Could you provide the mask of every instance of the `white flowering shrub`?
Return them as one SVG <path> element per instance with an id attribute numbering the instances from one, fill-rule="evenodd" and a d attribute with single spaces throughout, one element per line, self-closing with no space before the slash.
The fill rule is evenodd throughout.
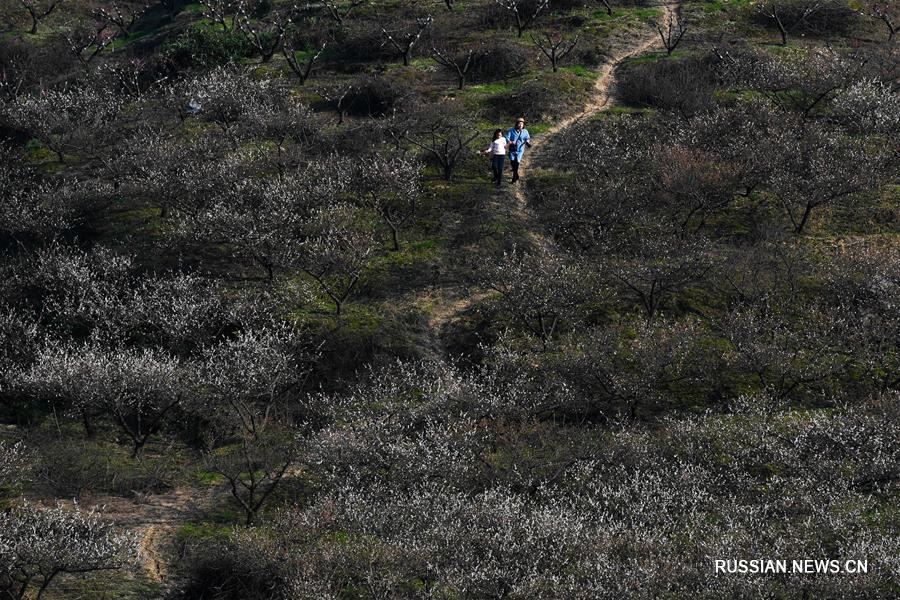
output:
<path id="1" fill-rule="evenodd" d="M 83 84 L 43 90 L 39 92 L 20 97 L 16 102 L 4 105 L 5 116 L 12 124 L 27 131 L 36 138 L 63 163 L 68 153 L 76 153 L 90 148 L 93 140 L 103 128 L 112 124 L 122 107 L 122 99 L 109 90 L 99 85 Z"/>
<path id="2" fill-rule="evenodd" d="M 24 502 L 0 512 L 0 588 L 12 598 L 23 598 L 28 592 L 34 592 L 39 599 L 59 574 L 81 574 L 122 568 L 132 560 L 136 553 L 136 540 L 132 535 L 118 533 L 112 526 L 91 513 L 58 507 L 46 508 Z"/>
<path id="3" fill-rule="evenodd" d="M 323 162 L 311 162 L 298 173 L 265 181 L 254 179 L 235 180 L 195 210 L 185 211 L 171 229 L 172 238 L 192 242 L 225 243 L 236 259 L 254 263 L 263 269 L 271 281 L 277 272 L 303 271 L 333 306 L 335 315 L 339 315 L 353 293 L 367 263 L 378 249 L 372 227 L 367 223 L 363 209 L 340 199 L 349 187 L 346 177 Z"/>
<path id="4" fill-rule="evenodd" d="M 897 385 L 900 354 L 896 341 L 900 335 L 900 312 L 898 302 L 900 295 L 900 251 L 888 244 L 859 244 L 841 249 L 820 267 L 822 277 L 827 284 L 829 300 L 845 312 L 849 326 L 842 341 L 848 347 L 851 370 L 858 384 L 873 385 L 876 389 L 889 390 Z"/>
<path id="5" fill-rule="evenodd" d="M 315 352 L 301 332 L 289 323 L 271 321 L 264 326 L 260 325 L 240 331 L 225 340 L 205 347 L 199 360 L 204 392 L 197 400 L 194 409 L 206 415 L 208 419 L 219 423 L 215 431 L 225 438 L 240 433 L 254 437 L 261 434 L 270 422 L 279 416 L 279 405 L 286 393 L 303 380 L 315 358 Z"/>
<path id="6" fill-rule="evenodd" d="M 846 368 L 849 354 L 846 344 L 852 327 L 847 317 L 847 311 L 812 305 L 804 306 L 803 311 L 796 311 L 777 299 L 767 298 L 753 305 L 738 307 L 726 314 L 716 326 L 723 337 L 730 345 L 723 355 L 734 371 L 741 374 L 778 397 L 784 398 L 792 395 L 827 390 Z"/>
<path id="7" fill-rule="evenodd" d="M 374 155 L 367 160 L 351 162 L 350 187 L 358 204 L 371 210 L 377 214 L 388 228 L 390 235 L 391 250 L 397 251 L 401 249 L 400 230 L 415 217 L 422 201 L 423 191 L 420 180 L 420 163 L 405 156 L 388 156 Z"/>
<path id="8" fill-rule="evenodd" d="M 28 461 L 30 454 L 21 442 L 10 442 L 0 440 L 0 493 L 26 478 L 24 476 L 27 472 Z"/>
<path id="9" fill-rule="evenodd" d="M 176 352 L 188 351 L 213 335 L 223 325 L 226 318 L 226 306 L 221 297 L 221 288 L 211 280 L 192 273 L 158 273 L 140 274 L 133 256 L 118 254 L 100 245 L 88 251 L 59 244 L 54 244 L 38 251 L 20 264 L 16 273 L 16 282 L 40 294 L 40 307 L 44 320 L 56 326 L 55 334 L 62 335 L 85 331 L 94 340 L 113 345 L 128 341 L 143 345 L 167 347 Z"/>
<path id="10" fill-rule="evenodd" d="M 262 114 L 271 112 L 283 94 L 274 80 L 253 78 L 250 73 L 235 66 L 222 66 L 177 83 L 164 92 L 166 104 L 183 120 L 192 116 L 215 126 L 236 146 L 244 127 Z"/>
<path id="11" fill-rule="evenodd" d="M 710 242 L 699 234 L 688 237 L 649 228 L 649 232 L 634 230 L 628 243 L 619 248 L 615 255 L 602 260 L 598 265 L 608 280 L 623 297 L 632 301 L 641 311 L 648 322 L 653 320 L 672 296 L 690 285 L 702 282 L 718 260 Z"/>
<path id="12" fill-rule="evenodd" d="M 769 188 L 780 203 L 796 234 L 803 233 L 810 221 L 810 217 L 824 207 L 837 205 L 855 206 L 885 186 L 891 170 L 892 155 L 883 148 L 872 147 L 858 140 L 847 137 L 841 131 L 817 124 L 812 124 L 801 130 L 798 135 L 785 138 L 782 143 L 781 160 L 773 170 Z"/>
<path id="13" fill-rule="evenodd" d="M 252 524 L 266 501 L 281 483 L 288 470 L 297 459 L 302 445 L 299 431 L 293 426 L 295 412 L 291 404 L 293 389 L 304 381 L 316 358 L 315 350 L 301 332 L 288 323 L 271 320 L 267 323 L 259 322 L 229 338 L 204 348 L 199 368 L 203 389 L 190 408 L 206 425 L 206 435 L 209 448 L 205 455 L 206 467 L 226 479 L 232 496 L 244 512 L 246 525 Z"/>
<path id="14" fill-rule="evenodd" d="M 0 393 L 8 390 L 11 382 L 17 375 L 20 370 L 27 367 L 33 360 L 39 348 L 41 335 L 37 321 L 28 313 L 8 307 L 4 307 L 0 316 Z"/>
<path id="15" fill-rule="evenodd" d="M 35 170 L 26 167 L 22 158 L 11 146 L 0 142 L 0 231 L 12 236 L 21 242 L 27 243 L 37 235 L 51 237 L 71 227 L 82 220 L 79 210 L 80 199 L 71 185 L 62 184 L 39 177 Z"/>
<path id="16" fill-rule="evenodd" d="M 581 335 L 573 335 L 562 348 L 563 352 L 555 361 L 556 367 L 578 392 L 571 395 L 569 404 L 562 410 L 596 418 L 603 416 L 610 418 L 621 415 L 634 418 L 644 411 L 658 411 L 665 408 L 675 395 L 686 399 L 691 389 L 702 400 L 702 390 L 708 387 L 716 362 L 701 349 L 704 332 L 699 324 L 692 320 L 677 321 L 661 320 L 652 323 L 626 322 L 604 328 L 594 328 Z"/>
<path id="17" fill-rule="evenodd" d="M 120 142 L 121 161 L 127 174 L 123 187 L 131 194 L 160 209 L 161 216 L 168 217 L 170 210 L 179 213 L 193 214 L 209 205 L 223 190 L 228 189 L 248 173 L 247 152 L 230 152 L 230 144 L 216 133 L 202 132 L 185 140 L 164 130 L 146 128 Z"/>
<path id="18" fill-rule="evenodd" d="M 42 306 L 48 318 L 60 326 L 69 329 L 85 326 L 90 327 L 115 327 L 122 319 L 122 298 L 125 293 L 128 278 L 134 266 L 132 258 L 118 254 L 102 247 L 87 251 L 60 244 L 52 244 L 38 251 L 24 260 L 17 270 L 18 283 L 39 292 Z"/>
<path id="19" fill-rule="evenodd" d="M 120 347 L 106 348 L 93 344 L 76 344 L 50 343 L 38 352 L 33 365 L 18 378 L 17 388 L 36 398 L 62 401 L 70 410 L 84 414 L 101 414 L 117 424 L 131 442 L 133 458 L 138 455 L 151 437 L 160 431 L 166 419 L 172 417 L 180 406 L 196 389 L 195 378 L 190 368 L 177 359 L 155 350 L 134 350 Z"/>
<path id="20" fill-rule="evenodd" d="M 874 78 L 857 81 L 837 93 L 831 104 L 834 111 L 851 129 L 865 133 L 896 134 L 900 125 L 900 93 L 885 82 Z"/>
<path id="21" fill-rule="evenodd" d="M 896 537 L 886 518 L 891 510 L 876 500 L 894 485 L 899 450 L 891 441 L 898 433 L 893 414 L 882 409 L 891 397 L 873 399 L 866 407 L 822 412 L 791 410 L 764 396 L 745 397 L 734 404 L 732 414 L 665 419 L 658 428 L 640 425 L 606 433 L 590 455 L 575 460 L 532 489 L 495 485 L 473 490 L 449 478 L 418 477 L 408 486 L 397 486 L 390 475 L 384 479 L 337 478 L 314 504 L 277 515 L 271 526 L 234 539 L 252 545 L 273 564 L 278 594 L 314 593 L 322 597 L 337 597 L 351 589 L 366 598 L 394 594 L 401 597 L 526 598 L 608 598 L 639 593 L 648 597 L 691 594 L 706 598 L 786 594 L 800 586 L 816 595 L 838 590 L 885 597 L 898 570 Z M 715 574 L 712 559 L 737 556 L 819 557 L 864 558 L 881 566 L 860 577 L 786 575 L 780 578 Z"/>
<path id="22" fill-rule="evenodd" d="M 512 411 L 516 400 L 524 401 L 502 385 L 482 377 L 468 377 L 453 366 L 440 363 L 399 363 L 369 372 L 366 381 L 341 394 L 316 394 L 307 399 L 308 420 L 317 427 L 311 438 L 304 459 L 315 472 L 333 485 L 345 481 L 390 480 L 400 489 L 434 477 L 456 481 L 471 481 L 478 476 L 476 460 L 485 442 L 485 433 L 478 425 L 478 416 Z"/>
<path id="23" fill-rule="evenodd" d="M 562 254 L 555 254 L 551 251 L 541 251 L 531 254 L 515 249 L 493 264 L 485 265 L 482 276 L 487 286 L 500 294 L 500 310 L 538 339 L 545 350 L 551 345 L 560 326 L 571 326 L 582 317 L 588 302 L 599 302 L 609 295 L 588 269 Z"/>

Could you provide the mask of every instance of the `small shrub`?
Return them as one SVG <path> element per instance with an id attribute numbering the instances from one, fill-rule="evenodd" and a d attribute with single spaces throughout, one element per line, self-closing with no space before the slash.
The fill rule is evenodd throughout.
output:
<path id="1" fill-rule="evenodd" d="M 344 105 L 348 114 L 360 116 L 370 116 L 375 117 L 384 116 L 392 112 L 406 95 L 405 89 L 392 81 L 381 77 L 363 76 L 356 83 L 352 91 L 348 94 Z"/>
<path id="2" fill-rule="evenodd" d="M 172 477 L 177 476 L 177 470 L 170 461 L 147 457 L 140 461 L 128 458 L 119 446 L 86 441 L 78 442 L 67 440 L 40 444 L 35 452 L 38 456 L 34 476 L 40 489 L 48 495 L 58 497 L 77 497 L 88 494 L 112 494 L 126 497 L 136 493 L 148 494 L 165 492 L 173 487 Z"/>
<path id="3" fill-rule="evenodd" d="M 393 50 L 390 44 L 385 44 L 381 31 L 373 25 L 364 24 L 336 32 L 336 43 L 330 45 L 328 52 L 328 59 L 332 62 L 342 66 L 354 63 L 366 63 L 376 60 L 389 61 L 394 57 Z"/>
<path id="4" fill-rule="evenodd" d="M 475 58 L 475 64 L 471 69 L 468 76 L 469 81 L 479 83 L 497 81 L 517 76 L 527 69 L 528 57 L 523 49 L 516 45 L 495 43 L 487 46 L 478 52 Z"/>
<path id="5" fill-rule="evenodd" d="M 663 60 L 625 65 L 618 74 L 617 94 L 624 103 L 632 105 L 652 107 L 667 110 L 673 110 L 685 115 L 691 115 L 714 107 L 713 93 L 715 88 L 714 74 L 708 59 L 689 58 L 674 60 Z"/>
<path id="6" fill-rule="evenodd" d="M 225 32 L 218 29 L 208 28 L 192 28 L 182 34 L 177 38 L 163 47 L 161 54 L 178 68 L 187 68 L 192 67 L 205 68 L 225 65 L 251 55 L 253 51 L 247 40 L 242 34 L 233 31 Z"/>
<path id="7" fill-rule="evenodd" d="M 609 58 L 600 46 L 597 45 L 590 40 L 585 40 L 585 42 L 580 42 L 573 51 L 571 55 L 571 63 L 579 65 L 584 65 L 596 67 L 605 64 Z"/>
<path id="8" fill-rule="evenodd" d="M 846 0 L 828 0 L 824 2 L 820 0 L 769 0 L 772 6 L 790 35 L 846 35 L 859 25 L 859 13 L 852 8 Z M 778 28 L 776 24 L 769 13 L 764 10 L 755 10 L 753 14 L 753 21 L 768 27 Z"/>
<path id="9" fill-rule="evenodd" d="M 572 73 L 560 72 L 525 82 L 515 90 L 494 96 L 488 102 L 497 118 L 508 120 L 510 116 L 524 116 L 531 121 L 536 121 L 565 113 L 583 101 L 592 84 L 592 80 L 586 77 L 579 77 Z"/>
<path id="10" fill-rule="evenodd" d="M 266 545 L 262 537 L 248 533 L 223 539 L 221 535 L 207 536 L 188 546 L 186 559 L 180 563 L 185 567 L 183 591 L 178 596 L 184 600 L 215 598 L 219 600 L 266 600 L 289 597 L 289 586 L 283 572 L 283 565 Z"/>

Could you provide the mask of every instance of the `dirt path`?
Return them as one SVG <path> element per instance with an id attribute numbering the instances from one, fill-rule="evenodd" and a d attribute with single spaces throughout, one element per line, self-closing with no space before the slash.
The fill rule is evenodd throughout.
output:
<path id="1" fill-rule="evenodd" d="M 661 44 L 657 31 L 649 27 L 645 35 L 612 56 L 600 70 L 591 99 L 579 113 L 570 116 L 553 125 L 540 136 L 540 143 L 532 150 L 524 154 L 522 168 L 526 175 L 536 157 L 540 157 L 548 141 L 565 129 L 585 118 L 607 109 L 610 105 L 610 92 L 615 82 L 615 70 L 624 61 L 631 57 L 645 52 L 656 46 Z M 486 292 L 474 292 L 462 297 L 451 298 L 435 304 L 432 312 L 428 319 L 428 326 L 438 340 L 447 326 L 490 294 Z M 512 188 L 515 201 L 514 214 L 524 226 L 526 234 L 533 246 L 540 251 L 547 251 L 551 249 L 552 241 L 541 233 L 527 209 L 527 199 L 524 185 L 520 184 Z M 678 19 L 678 3 L 659 5 L 664 11 L 659 23 L 664 26 L 670 17 Z"/>
<path id="2" fill-rule="evenodd" d="M 662 45 L 657 31 L 648 27 L 647 34 L 611 57 L 599 71 L 599 76 L 595 84 L 592 99 L 583 107 L 581 111 L 558 122 L 541 134 L 540 141 L 532 151 L 525 153 L 521 165 L 526 174 L 536 157 L 540 156 L 548 141 L 565 129 L 585 118 L 607 109 L 610 105 L 610 92 L 615 82 L 615 70 L 623 62 L 633 56 L 644 53 L 655 46 Z M 520 217 L 525 221 L 531 220 L 527 210 L 527 199 L 524 185 L 514 187 L 514 195 Z M 664 26 L 670 17 L 678 19 L 678 3 L 660 4 L 664 12 L 659 23 Z M 539 246 L 546 247 L 547 240 L 536 240 Z M 529 227 L 529 231 L 535 232 L 534 227 Z"/>
<path id="3" fill-rule="evenodd" d="M 139 539 L 139 561 L 151 580 L 165 582 L 167 569 L 165 556 L 172 551 L 173 536 L 181 524 L 189 522 L 210 504 L 215 491 L 178 488 L 167 494 L 151 495 L 130 499 L 118 497 L 97 497 L 83 506 L 96 508 L 104 517 L 137 534 Z M 525 174 L 536 158 L 540 157 L 547 141 L 585 117 L 607 109 L 610 103 L 610 91 L 614 83 L 614 73 L 617 66 L 630 57 L 645 52 L 660 42 L 655 31 L 648 28 L 648 33 L 634 44 L 615 54 L 600 70 L 592 99 L 577 114 L 570 116 L 555 124 L 541 135 L 541 143 L 525 155 L 522 165 Z M 426 325 L 438 341 L 448 326 L 490 295 L 487 291 L 452 289 L 424 298 L 433 305 Z M 527 199 L 524 186 L 520 185 L 512 189 L 515 202 L 514 211 L 535 247 L 541 250 L 549 250 L 552 241 L 542 234 L 527 211 Z M 662 19 L 663 24 L 671 16 L 676 16 L 677 4 L 665 4 Z"/>
<path id="4" fill-rule="evenodd" d="M 138 561 L 150 579 L 159 582 L 164 582 L 166 573 L 166 557 L 170 549 L 166 548 L 173 540 L 173 536 L 180 525 L 189 522 L 206 508 L 212 499 L 213 489 L 201 490 L 190 488 L 177 488 L 168 493 L 162 494 L 140 495 L 132 499 L 113 496 L 100 496 L 79 504 L 83 508 L 95 508 L 102 517 L 113 522 L 120 527 L 137 535 L 138 539 Z"/>

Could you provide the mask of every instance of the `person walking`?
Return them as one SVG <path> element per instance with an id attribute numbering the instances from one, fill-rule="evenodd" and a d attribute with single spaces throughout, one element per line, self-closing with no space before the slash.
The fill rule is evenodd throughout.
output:
<path id="1" fill-rule="evenodd" d="M 525 120 L 521 117 L 517 119 L 515 126 L 508 131 L 506 138 L 509 143 L 509 154 L 512 171 L 512 183 L 519 181 L 519 167 L 526 147 L 531 147 L 530 136 L 525 126 Z"/>
<path id="2" fill-rule="evenodd" d="M 489 147 L 481 152 L 484 154 L 491 154 L 491 168 L 493 176 L 493 182 L 498 188 L 501 184 L 504 167 L 505 157 L 509 149 L 509 141 L 504 137 L 502 128 L 494 131 L 492 141 Z"/>

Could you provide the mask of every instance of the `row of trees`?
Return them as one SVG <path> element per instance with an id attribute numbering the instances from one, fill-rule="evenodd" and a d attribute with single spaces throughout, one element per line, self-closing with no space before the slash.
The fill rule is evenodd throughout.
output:
<path id="1" fill-rule="evenodd" d="M 379 9 L 378 2 L 371 0 L 326 1 L 315 7 L 292 7 L 286 10 L 272 10 L 260 0 L 205 0 L 201 3 L 206 17 L 225 31 L 239 31 L 256 45 L 264 57 L 277 51 L 288 25 L 298 16 L 304 18 L 311 12 L 317 17 L 323 16 L 339 28 L 345 27 L 350 19 L 361 12 Z M 756 13 L 776 28 L 785 44 L 789 35 L 811 31 L 828 31 L 833 28 L 852 26 L 856 14 L 846 3 L 839 0 L 767 0 L 755 6 Z M 149 7 L 150 3 L 124 1 L 95 9 L 91 15 L 102 29 L 115 28 L 125 36 L 129 34 Z M 495 0 L 497 6 L 508 15 L 519 37 L 553 9 L 552 0 Z M 69 0 L 17 0 L 22 11 L 28 14 L 31 34 L 36 34 L 40 22 L 61 10 Z M 890 3 L 867 2 L 862 13 L 883 25 L 890 41 L 896 31 L 897 15 Z M 180 8 L 181 0 L 161 0 L 159 4 L 171 14 Z M 611 17 L 614 13 L 614 4 L 606 0 L 596 0 Z M 454 9 L 453 0 L 444 0 L 443 4 L 451 13 Z"/>
<path id="2" fill-rule="evenodd" d="M 608 261 L 552 255 L 513 253 L 484 273 L 484 282 L 499 292 L 495 309 L 513 331 L 525 333 L 507 337 L 494 352 L 500 364 L 509 363 L 518 370 L 537 360 L 541 370 L 557 372 L 566 387 L 578 393 L 554 409 L 593 417 L 625 412 L 632 416 L 661 409 L 673 398 L 690 396 L 701 405 L 732 396 L 735 388 L 750 384 L 780 399 L 826 394 L 835 389 L 881 392 L 896 385 L 898 323 L 891 298 L 897 291 L 898 252 L 887 245 L 849 249 L 818 264 L 807 263 L 782 242 L 758 243 L 755 257 L 735 264 L 724 261 L 703 273 L 691 272 L 671 256 L 653 254 L 652 264 L 644 265 L 618 258 Z M 706 314 L 700 319 L 660 314 L 688 289 L 719 295 L 729 308 L 725 314 Z M 603 315 L 621 313 L 622 304 L 641 308 L 645 320 L 622 317 L 610 324 L 602 323 Z M 802 288 L 804 278 L 822 282 L 826 290 L 815 292 Z M 644 302 L 653 296 L 661 302 L 652 313 Z"/>
<path id="3" fill-rule="evenodd" d="M 370 1 L 326 2 L 313 6 L 273 7 L 262 0 L 205 0 L 201 2 L 204 17 L 225 35 L 234 34 L 240 36 L 262 62 L 269 62 L 277 53 L 282 53 L 295 73 L 303 80 L 308 78 L 329 37 L 325 31 L 318 51 L 305 59 L 298 59 L 297 46 L 310 42 L 301 34 L 317 24 L 324 17 L 331 20 L 339 35 L 345 28 L 350 17 L 361 11 L 381 11 L 381 7 Z M 126 39 L 135 29 L 150 6 L 146 3 L 125 1 L 99 7 L 91 11 L 89 20 L 81 22 L 65 36 L 69 51 L 86 66 L 118 39 Z M 389 25 L 386 17 L 379 18 L 382 43 L 391 48 L 404 64 L 408 64 L 413 50 L 427 32 L 431 32 L 433 19 L 429 14 Z M 550 0 L 498 0 L 497 4 L 512 17 L 519 37 L 548 10 Z M 39 23 L 68 4 L 67 0 L 17 0 L 30 18 L 32 36 L 37 33 Z M 170 0 L 174 8 L 180 0 Z"/>
<path id="4" fill-rule="evenodd" d="M 33 406 L 43 405 L 56 420 L 70 418 L 82 423 L 87 438 L 112 425 L 130 449 L 132 457 L 139 457 L 149 441 L 162 433 L 183 435 L 204 452 L 210 467 L 231 481 L 235 498 L 245 509 L 250 523 L 265 497 L 277 486 L 295 451 L 295 415 L 285 411 L 284 395 L 302 384 L 316 360 L 318 342 L 276 312 L 285 301 L 298 302 L 298 297 L 228 292 L 212 281 L 188 273 L 142 274 L 130 259 L 99 248 L 89 252 L 54 246 L 24 260 L 16 270 L 14 288 L 28 294 L 7 310 L 4 324 L 3 391 L 6 398 Z M 197 439 L 195 425 L 201 423 L 202 436 Z M 7 303 L 17 297 L 7 294 Z"/>
<path id="5" fill-rule="evenodd" d="M 703 231 L 717 225 L 739 199 L 779 205 L 797 235 L 806 232 L 811 218 L 827 207 L 852 207 L 876 200 L 897 172 L 896 156 L 888 140 L 897 130 L 898 96 L 887 82 L 874 74 L 852 71 L 834 55 L 825 66 L 826 57 L 813 57 L 802 66 L 760 59 L 761 64 L 733 58 L 749 87 L 763 88 L 767 101 L 745 101 L 692 116 L 657 119 L 624 119 L 595 130 L 586 145 L 566 158 L 581 171 L 601 178 L 588 177 L 596 197 L 607 198 L 607 202 L 579 201 L 583 193 L 576 182 L 564 205 L 553 216 L 553 230 L 584 250 L 601 243 L 596 234 L 603 230 L 606 245 L 620 243 L 608 233 L 631 225 L 642 214 L 654 214 L 665 220 L 652 226 L 668 228 L 674 232 Z M 775 70 L 782 80 L 756 74 Z M 834 78 L 829 83 L 816 76 L 823 71 Z M 875 138 L 884 140 L 885 144 L 871 144 Z"/>
<path id="6" fill-rule="evenodd" d="M 534 394 L 520 386 L 504 387 L 437 365 L 397 365 L 357 392 L 323 401 L 345 419 L 322 430 L 314 467 L 327 476 L 326 491 L 313 505 L 285 509 L 267 526 L 239 533 L 220 543 L 199 542 L 188 551 L 199 564 L 189 571 L 188 588 L 195 594 L 212 591 L 229 594 L 232 585 L 271 597 L 333 596 L 350 587 L 370 597 L 412 589 L 430 598 L 451 592 L 466 598 L 534 596 L 570 599 L 633 591 L 635 582 L 655 595 L 703 588 L 711 594 L 777 593 L 802 587 L 812 593 L 867 589 L 877 596 L 896 574 L 890 557 L 897 544 L 890 532 L 873 526 L 867 515 L 887 515 L 879 501 L 896 478 L 891 396 L 880 395 L 828 413 L 793 411 L 767 396 L 743 396 L 733 402 L 733 413 L 667 420 L 660 429 L 629 426 L 606 432 L 519 420 Z M 884 570 L 848 582 L 846 577 L 803 579 L 714 577 L 707 563 L 709 556 L 789 554 L 798 551 L 883 561 Z M 565 445 L 564 454 L 542 453 L 540 440 Z M 325 554 L 320 546 L 339 532 L 345 542 Z M 839 530 L 837 545 L 825 549 L 821 544 Z M 786 514 L 803 517 L 799 526 L 780 517 Z M 491 449 L 502 444 L 507 461 Z M 506 436 L 521 436 L 517 445 Z"/>

